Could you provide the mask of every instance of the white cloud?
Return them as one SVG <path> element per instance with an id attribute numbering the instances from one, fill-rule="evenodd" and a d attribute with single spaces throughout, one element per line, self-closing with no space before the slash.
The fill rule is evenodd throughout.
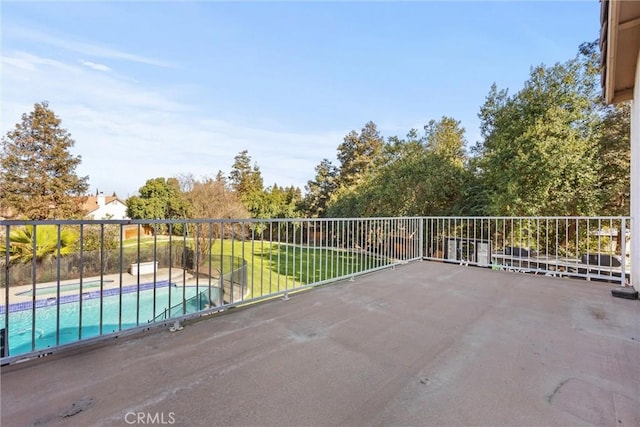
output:
<path id="1" fill-rule="evenodd" d="M 174 87 L 152 88 L 113 73 L 94 73 L 84 62 L 71 64 L 22 52 L 6 52 L 2 59 L 3 74 L 2 133 L 6 133 L 19 120 L 21 115 L 32 110 L 35 102 L 48 101 L 76 142 L 72 153 L 82 155 L 82 162 L 77 171 L 79 175 L 90 175 L 91 192 L 98 188 L 106 193 L 116 192 L 122 197 L 135 194 L 147 179 L 191 173 L 197 176 L 214 176 L 219 169 L 228 174 L 235 155 L 245 148 L 259 165 L 266 185 L 295 185 L 303 188 L 306 182 L 314 177 L 314 168 L 322 158 L 332 154 L 346 132 L 341 131 L 322 133 L 290 133 L 245 126 L 210 117 L 205 106 L 185 104 L 174 100 L 179 91 Z M 253 123 L 260 123 L 260 118 L 252 118 Z"/>
<path id="2" fill-rule="evenodd" d="M 103 64 L 95 63 L 90 61 L 80 60 L 79 62 L 83 65 L 87 67 L 98 71 L 107 72 L 111 71 L 111 68 Z"/>
<path id="3" fill-rule="evenodd" d="M 71 65 L 68 65 L 60 61 L 48 58 L 41 57 L 25 52 L 16 52 L 13 56 L 3 55 L 2 57 L 2 63 L 11 66 L 27 71 L 36 72 L 39 66 L 46 66 L 72 73 L 77 73 L 77 68 Z M 11 74 L 13 71 L 20 73 L 20 70 L 13 70 L 9 66 L 8 69 L 3 67 L 3 75 Z"/>
<path id="4" fill-rule="evenodd" d="M 11 26 L 8 28 L 4 28 L 3 34 L 12 38 L 35 42 L 41 45 L 47 45 L 63 49 L 72 52 L 94 57 L 128 61 L 167 68 L 175 67 L 175 65 L 165 61 L 140 55 L 122 51 L 111 47 L 96 43 L 92 43 L 68 38 L 58 37 L 49 33 L 45 33 L 23 26 Z"/>

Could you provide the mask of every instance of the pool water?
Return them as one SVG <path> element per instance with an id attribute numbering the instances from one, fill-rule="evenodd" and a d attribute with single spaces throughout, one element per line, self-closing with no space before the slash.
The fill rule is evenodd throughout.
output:
<path id="1" fill-rule="evenodd" d="M 36 350 L 40 350 L 51 347 L 132 328 L 168 318 L 196 312 L 205 309 L 208 303 L 208 287 L 186 287 L 164 287 L 155 289 L 155 298 L 153 289 L 142 291 L 139 294 L 135 292 L 60 304 L 59 317 L 57 315 L 57 305 L 35 308 L 35 329 L 33 323 L 33 310 L 9 312 L 8 340 L 9 352 L 4 356 L 14 356 Z M 3 314 L 1 323 L 4 328 L 5 318 Z M 58 338 L 56 336 L 56 329 L 59 322 Z M 171 311 L 169 303 L 169 292 L 171 296 Z M 182 305 L 183 297 L 187 303 Z M 212 287 L 212 294 L 217 291 Z M 80 317 L 80 303 L 82 312 Z M 215 294 L 211 298 L 215 300 Z"/>

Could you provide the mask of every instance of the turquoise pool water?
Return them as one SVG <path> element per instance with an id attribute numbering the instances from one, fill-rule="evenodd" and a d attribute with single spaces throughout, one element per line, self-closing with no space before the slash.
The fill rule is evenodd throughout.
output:
<path id="1" fill-rule="evenodd" d="M 154 289 L 123 294 L 121 304 L 119 294 L 102 298 L 102 308 L 100 298 L 82 300 L 82 316 L 80 316 L 80 301 L 60 304 L 60 314 L 58 320 L 56 304 L 35 309 L 35 329 L 33 325 L 33 310 L 10 312 L 8 334 L 9 353 L 4 356 L 14 356 L 32 351 L 45 349 L 56 345 L 56 328 L 59 321 L 59 333 L 58 344 L 64 344 L 101 335 L 124 330 L 151 322 L 164 320 L 163 313 L 169 310 L 169 292 L 171 292 L 171 317 L 182 315 L 184 310 L 186 315 L 205 309 L 208 302 L 208 287 L 187 287 L 183 287 L 165 287 L 155 289 L 155 313 L 154 309 Z M 2 314 L 2 328 L 6 320 Z M 187 303 L 182 305 L 183 295 Z M 102 331 L 100 325 L 102 318 Z"/>

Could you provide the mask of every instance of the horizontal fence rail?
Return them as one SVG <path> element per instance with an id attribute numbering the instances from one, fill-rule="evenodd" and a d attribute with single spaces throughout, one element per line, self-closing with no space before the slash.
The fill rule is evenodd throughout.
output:
<path id="1" fill-rule="evenodd" d="M 424 220 L 425 259 L 488 267 L 495 269 L 562 277 L 575 277 L 590 280 L 598 280 L 627 285 L 630 277 L 630 242 L 631 228 L 630 219 L 626 217 L 429 217 Z"/>
<path id="2" fill-rule="evenodd" d="M 405 217 L 401 218 L 197 220 L 0 221 L 0 356 L 3 364 L 98 340 L 169 324 L 254 301 L 281 296 L 286 300 L 292 292 L 421 259 L 518 272 L 601 281 L 624 285 L 629 282 L 631 220 L 626 217 Z"/>
<path id="3" fill-rule="evenodd" d="M 355 219 L 190 220 L 0 221 L 0 291 L 0 330 L 2 363 L 49 353 L 56 350 L 170 323 L 222 310 L 236 305 L 289 294 L 308 287 L 345 279 L 423 258 L 423 218 L 359 218 Z"/>

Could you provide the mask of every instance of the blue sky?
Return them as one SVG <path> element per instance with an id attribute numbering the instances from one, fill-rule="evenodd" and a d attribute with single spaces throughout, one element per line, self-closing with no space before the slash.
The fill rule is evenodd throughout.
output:
<path id="1" fill-rule="evenodd" d="M 77 173 L 90 176 L 91 191 L 117 192 L 123 199 L 136 193 L 148 178 L 192 173 L 195 177 L 214 176 L 219 169 L 228 174 L 235 155 L 246 148 L 261 170 L 266 184 L 303 186 L 314 177 L 314 168 L 324 157 L 335 161 L 336 148 L 350 130 L 360 130 L 369 119 L 376 123 L 384 137 L 405 135 L 411 128 L 421 129 L 430 120 L 447 115 L 462 121 L 470 145 L 480 139 L 477 114 L 493 82 L 514 92 L 521 88 L 532 65 L 560 63 L 574 57 L 581 42 L 596 40 L 599 30 L 599 1 L 557 2 L 429 2 L 211 2 L 1 2 L 2 130 L 4 136 L 36 102 L 47 100 L 77 143 L 72 152 L 83 157 Z"/>

